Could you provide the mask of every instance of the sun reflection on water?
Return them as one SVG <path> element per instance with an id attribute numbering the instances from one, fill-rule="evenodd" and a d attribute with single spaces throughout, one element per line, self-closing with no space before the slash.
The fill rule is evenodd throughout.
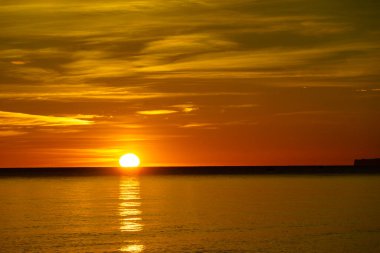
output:
<path id="1" fill-rule="evenodd" d="M 143 230 L 142 218 L 141 217 L 142 212 L 140 209 L 141 204 L 140 191 L 140 184 L 138 180 L 134 178 L 125 177 L 121 179 L 120 185 L 119 198 L 120 202 L 119 205 L 120 227 L 120 231 L 124 233 L 129 232 L 138 232 Z M 120 251 L 125 252 L 137 253 L 144 251 L 144 246 L 138 241 L 125 241 L 125 245 L 120 248 Z"/>
<path id="2" fill-rule="evenodd" d="M 132 244 L 124 246 L 119 250 L 123 252 L 137 253 L 142 252 L 144 249 L 144 245 L 138 244 Z M 132 242 L 133 243 L 138 243 L 136 242 Z M 132 243 L 130 242 L 128 242 L 128 243 Z"/>

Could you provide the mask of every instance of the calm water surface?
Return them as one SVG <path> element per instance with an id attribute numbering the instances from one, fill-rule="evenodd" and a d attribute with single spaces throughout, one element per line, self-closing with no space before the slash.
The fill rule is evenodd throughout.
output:
<path id="1" fill-rule="evenodd" d="M 209 252 L 373 252 L 380 253 L 380 176 L 374 176 L 162 176 L 116 177 L 95 177 L 0 178 L 0 252 Z"/>

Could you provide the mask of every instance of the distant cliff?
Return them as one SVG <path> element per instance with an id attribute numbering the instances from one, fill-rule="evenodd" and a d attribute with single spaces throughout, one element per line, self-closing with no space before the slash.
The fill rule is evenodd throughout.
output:
<path id="1" fill-rule="evenodd" d="M 357 167 L 376 167 L 376 166 L 380 167 L 380 158 L 375 158 L 377 159 L 356 159 L 354 162 L 354 166 Z"/>

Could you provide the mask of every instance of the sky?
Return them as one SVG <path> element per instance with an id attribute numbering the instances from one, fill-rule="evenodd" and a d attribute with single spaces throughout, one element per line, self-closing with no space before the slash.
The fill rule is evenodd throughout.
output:
<path id="1" fill-rule="evenodd" d="M 0 167 L 79 166 L 118 166 L 118 157 L 131 151 L 139 155 L 143 166 L 242 165 L 283 165 L 352 164 L 355 158 L 380 157 L 380 2 L 376 0 L 139 0 L 80 1 L 71 0 L 1 0 L 0 13 Z"/>

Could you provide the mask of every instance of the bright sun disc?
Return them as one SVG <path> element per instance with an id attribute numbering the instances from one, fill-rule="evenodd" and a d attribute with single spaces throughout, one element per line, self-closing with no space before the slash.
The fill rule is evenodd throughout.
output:
<path id="1" fill-rule="evenodd" d="M 119 162 L 119 163 L 121 167 L 129 168 L 134 167 L 138 167 L 140 164 L 140 160 L 138 156 L 132 153 L 128 153 L 130 154 L 126 154 L 120 157 Z"/>

